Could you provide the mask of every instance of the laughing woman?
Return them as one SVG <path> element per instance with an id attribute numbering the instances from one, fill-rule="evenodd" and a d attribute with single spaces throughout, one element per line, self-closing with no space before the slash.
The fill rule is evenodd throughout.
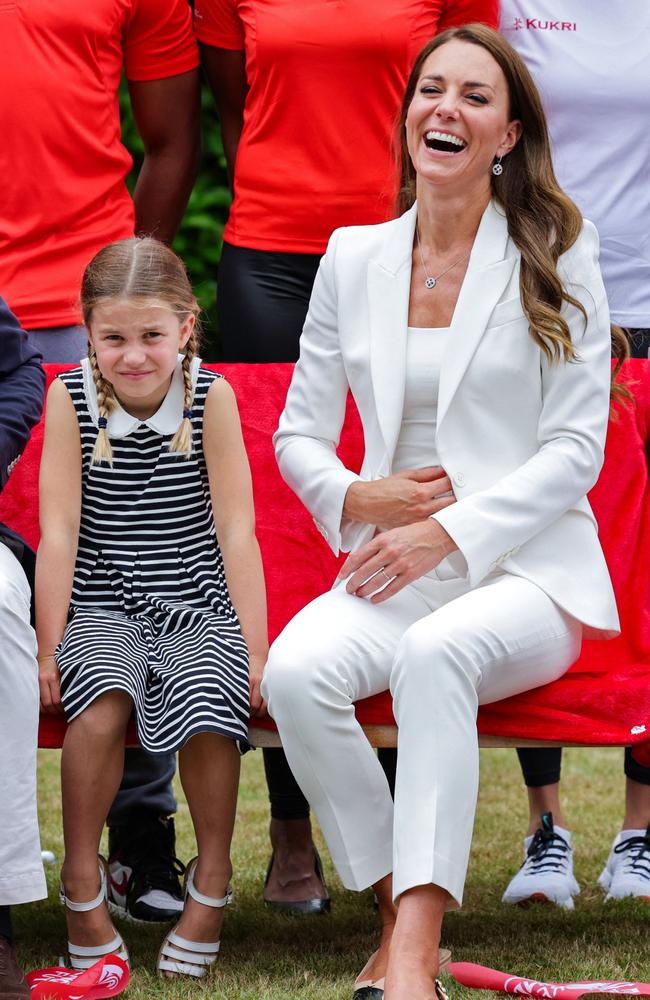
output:
<path id="1" fill-rule="evenodd" d="M 586 495 L 602 465 L 610 392 L 610 334 L 608 310 L 598 264 L 598 237 L 555 181 L 542 105 L 526 66 L 504 39 L 486 27 L 472 25 L 442 33 L 419 54 L 407 85 L 400 121 L 402 215 L 391 223 L 335 231 L 319 269 L 301 342 L 301 353 L 275 442 L 282 474 L 313 514 L 334 551 L 351 551 L 338 583 L 294 618 L 273 646 L 263 684 L 292 769 L 317 815 L 343 883 L 354 890 L 374 886 L 384 923 L 381 942 L 356 984 L 358 998 L 385 988 L 386 1000 L 434 997 L 442 914 L 462 902 L 478 783 L 477 706 L 550 682 L 563 674 L 579 654 L 583 632 L 606 638 L 619 630 L 614 596 Z M 394 808 L 382 770 L 354 717 L 353 701 L 390 688 L 399 729 L 399 758 Z M 363 421 L 366 451 L 360 476 L 344 468 L 335 453 L 350 387 Z M 418 485 L 404 471 L 440 465 L 447 475 Z"/>

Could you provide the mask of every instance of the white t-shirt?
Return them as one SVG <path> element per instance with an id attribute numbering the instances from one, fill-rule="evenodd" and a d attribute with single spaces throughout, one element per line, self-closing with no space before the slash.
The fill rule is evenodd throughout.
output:
<path id="1" fill-rule="evenodd" d="M 614 322 L 627 327 L 650 328 L 650 0 L 500 0 L 500 30 L 524 58 L 540 90 L 548 118 L 553 147 L 555 169 L 561 187 L 575 201 L 581 212 L 597 226 L 601 242 L 601 266 Z"/>

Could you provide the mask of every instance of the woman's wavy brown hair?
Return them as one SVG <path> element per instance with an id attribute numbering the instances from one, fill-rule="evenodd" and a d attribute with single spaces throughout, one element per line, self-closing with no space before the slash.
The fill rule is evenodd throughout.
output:
<path id="1" fill-rule="evenodd" d="M 520 286 L 522 305 L 530 324 L 530 333 L 550 362 L 577 360 L 568 325 L 560 311 L 563 303 L 573 305 L 586 317 L 585 308 L 563 287 L 557 271 L 557 259 L 574 244 L 582 228 L 582 216 L 575 204 L 560 188 L 554 173 L 546 118 L 537 88 L 523 60 L 503 36 L 485 25 L 475 23 L 447 30 L 434 38 L 419 53 L 408 79 L 396 131 L 396 147 L 399 175 L 399 185 L 396 208 L 398 216 L 412 205 L 416 196 L 416 174 L 408 150 L 405 127 L 407 114 L 425 61 L 436 50 L 451 40 L 463 41 L 484 48 L 503 71 L 509 94 L 509 119 L 521 121 L 522 135 L 504 161 L 502 175 L 491 177 L 493 195 L 505 211 L 509 234 L 521 253 Z M 626 337 L 617 333 L 612 336 L 613 353 L 620 365 L 628 353 Z"/>

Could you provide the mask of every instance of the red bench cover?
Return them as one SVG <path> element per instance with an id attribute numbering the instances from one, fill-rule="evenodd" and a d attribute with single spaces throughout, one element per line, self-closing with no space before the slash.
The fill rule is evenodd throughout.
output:
<path id="1" fill-rule="evenodd" d="M 599 523 L 600 535 L 616 592 L 622 624 L 622 636 L 610 641 L 585 641 L 580 658 L 563 678 L 542 688 L 480 709 L 479 732 L 502 737 L 603 744 L 640 744 L 650 738 L 650 496 L 645 448 L 650 429 L 650 367 L 646 361 L 630 360 L 625 369 L 637 402 L 635 408 L 618 409 L 617 418 L 610 421 L 605 466 L 590 498 Z M 269 636 L 272 641 L 300 608 L 330 586 L 339 564 L 317 531 L 310 516 L 280 478 L 270 442 L 285 400 L 293 366 L 286 364 L 244 365 L 213 366 L 225 374 L 237 394 L 254 481 L 258 534 L 264 561 L 269 607 Z M 0 519 L 22 533 L 34 547 L 38 541 L 37 473 L 42 443 L 42 424 L 38 427 L 0 498 Z M 359 420 L 351 403 L 339 451 L 345 464 L 359 468 L 363 446 Z M 359 702 L 356 713 L 364 724 L 393 724 L 389 693 Z M 63 719 L 43 716 L 39 736 L 40 746 L 60 746 L 64 729 Z M 67 366 L 47 366 L 49 380 Z M 639 747 L 636 753 L 641 759 L 645 748 Z"/>

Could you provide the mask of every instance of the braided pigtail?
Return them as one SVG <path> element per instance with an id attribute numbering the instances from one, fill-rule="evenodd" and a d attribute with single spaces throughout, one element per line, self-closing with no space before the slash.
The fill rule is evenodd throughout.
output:
<path id="1" fill-rule="evenodd" d="M 99 417 L 98 422 L 99 427 L 92 458 L 92 465 L 100 465 L 105 462 L 112 466 L 113 460 L 112 450 L 107 430 L 107 421 L 108 417 L 116 405 L 112 384 L 104 378 L 99 368 L 95 351 L 90 347 L 89 357 L 94 385 L 96 390 Z"/>
<path id="2" fill-rule="evenodd" d="M 192 406 L 194 392 L 191 371 L 191 364 L 196 354 L 198 346 L 198 332 L 194 327 L 185 348 L 185 355 L 182 362 L 182 371 L 184 382 L 183 419 L 169 446 L 169 450 L 184 455 L 187 459 L 191 456 L 193 447 Z"/>

